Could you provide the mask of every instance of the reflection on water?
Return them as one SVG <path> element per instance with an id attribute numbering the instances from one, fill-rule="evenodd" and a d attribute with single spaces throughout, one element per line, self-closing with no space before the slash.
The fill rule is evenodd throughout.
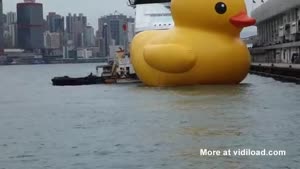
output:
<path id="1" fill-rule="evenodd" d="M 244 94 L 244 92 L 247 92 L 247 88 L 251 87 L 251 84 L 245 83 L 244 83 L 240 85 L 220 85 L 210 86 L 206 85 L 202 86 L 181 87 L 173 88 L 168 88 L 165 90 L 170 90 L 181 95 L 193 96 L 206 95 L 227 95 L 229 96 L 239 94 Z"/>
<path id="2" fill-rule="evenodd" d="M 0 75 L 1 79 L 0 88 L 0 168 L 11 169 L 27 168 L 34 169 L 46 168 L 83 169 L 103 168 L 108 169 L 123 168 L 134 169 L 177 169 L 187 168 L 191 169 L 208 168 L 297 168 L 300 161 L 300 129 L 299 125 L 300 115 L 299 111 L 300 95 L 300 87 L 293 84 L 277 82 L 272 79 L 255 76 L 249 76 L 241 85 L 233 86 L 201 86 L 170 88 L 156 88 L 146 87 L 140 84 L 126 85 L 104 85 L 69 87 L 52 87 L 50 81 L 53 76 L 62 75 L 83 76 L 94 70 L 95 65 L 89 64 L 81 65 L 53 65 L 0 67 Z M 201 148 L 221 150 L 232 149 L 232 150 L 248 148 L 254 149 L 287 150 L 287 157 L 205 157 L 198 155 Z"/>
<path id="3" fill-rule="evenodd" d="M 242 134 L 239 130 L 234 128 L 230 129 L 229 128 L 225 129 L 216 129 L 198 128 L 187 128 L 189 127 L 183 129 L 183 130 L 185 134 L 189 134 L 196 137 L 207 136 L 211 137 L 216 136 L 240 136 Z"/>

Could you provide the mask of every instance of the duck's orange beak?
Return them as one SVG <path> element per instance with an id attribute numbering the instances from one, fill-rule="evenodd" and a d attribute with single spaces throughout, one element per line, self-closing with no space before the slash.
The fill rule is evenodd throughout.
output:
<path id="1" fill-rule="evenodd" d="M 232 24 L 237 27 L 242 28 L 254 25 L 256 22 L 257 21 L 253 18 L 249 17 L 245 11 L 243 11 L 238 14 L 230 18 L 230 20 L 231 24 Z"/>

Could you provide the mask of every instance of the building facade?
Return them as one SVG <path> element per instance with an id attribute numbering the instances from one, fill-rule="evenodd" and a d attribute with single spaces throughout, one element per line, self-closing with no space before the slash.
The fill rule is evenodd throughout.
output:
<path id="1" fill-rule="evenodd" d="M 9 24 L 8 27 L 8 33 L 10 37 L 11 41 L 9 45 L 12 47 L 10 48 L 16 48 L 17 46 L 17 24 L 15 23 L 13 24 Z"/>
<path id="2" fill-rule="evenodd" d="M 287 1 L 277 0 L 269 0 L 259 7 L 252 12 L 252 16 L 257 20 L 257 25 L 258 34 L 256 39 L 251 50 L 254 62 L 261 62 L 284 63 L 300 63 L 300 0 L 291 0 Z"/>
<path id="3" fill-rule="evenodd" d="M 35 50 L 43 48 L 44 41 L 43 38 L 44 27 L 43 12 L 43 6 L 41 3 L 37 3 L 33 0 L 24 0 L 24 3 L 18 3 L 17 6 L 17 10 L 18 40 L 18 47 L 23 49 L 30 50 Z"/>
<path id="4" fill-rule="evenodd" d="M 81 48 L 77 49 L 77 57 L 79 58 L 88 59 L 92 57 L 93 55 L 93 54 L 92 50 L 85 48 L 79 49 Z"/>
<path id="5" fill-rule="evenodd" d="M 106 57 L 105 48 L 104 39 L 102 37 L 98 36 L 97 37 L 96 35 L 95 46 L 99 48 L 98 57 Z"/>
<path id="6" fill-rule="evenodd" d="M 129 45 L 131 43 L 134 37 L 135 33 L 135 23 L 133 22 L 128 22 L 128 30 L 127 28 L 128 35 L 128 39 Z"/>
<path id="7" fill-rule="evenodd" d="M 8 12 L 6 16 L 7 20 L 6 18 L 6 21 L 8 25 L 17 23 L 17 13 L 15 12 Z"/>
<path id="8" fill-rule="evenodd" d="M 53 32 L 48 31 L 44 32 L 44 45 L 45 49 L 57 49 L 61 48 L 61 42 L 60 37 L 61 39 L 60 33 L 56 32 Z"/>
<path id="9" fill-rule="evenodd" d="M 50 12 L 47 16 L 47 22 L 48 28 L 51 33 L 55 32 L 60 33 L 64 32 L 64 25 L 65 25 L 64 21 L 64 17 L 61 17 L 63 16 L 57 14 L 54 12 Z"/>
<path id="10" fill-rule="evenodd" d="M 4 1 L 0 0 L 0 58 L 4 53 L 4 41 L 3 37 L 4 31 L 3 33 L 4 25 L 3 17 L 4 19 L 3 14 L 3 2 Z"/>
<path id="11" fill-rule="evenodd" d="M 88 47 L 94 47 L 95 45 L 95 37 L 94 28 L 91 26 L 87 26 L 86 25 L 84 34 L 85 46 Z"/>

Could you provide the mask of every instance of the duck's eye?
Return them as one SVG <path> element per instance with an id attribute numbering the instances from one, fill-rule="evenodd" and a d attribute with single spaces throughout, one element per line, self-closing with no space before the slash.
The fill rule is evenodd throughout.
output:
<path id="1" fill-rule="evenodd" d="M 224 14 L 227 10 L 227 8 L 226 4 L 222 2 L 218 2 L 215 6 L 215 8 L 216 12 L 220 14 Z"/>

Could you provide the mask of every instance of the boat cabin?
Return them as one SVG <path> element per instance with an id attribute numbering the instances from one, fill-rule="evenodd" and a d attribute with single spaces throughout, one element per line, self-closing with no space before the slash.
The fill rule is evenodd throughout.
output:
<path id="1" fill-rule="evenodd" d="M 171 0 L 129 0 L 130 5 L 131 5 L 135 8 L 136 12 L 135 21 L 135 33 L 137 33 L 148 30 L 160 30 L 169 29 L 175 26 L 171 15 L 170 6 L 170 4 Z"/>

